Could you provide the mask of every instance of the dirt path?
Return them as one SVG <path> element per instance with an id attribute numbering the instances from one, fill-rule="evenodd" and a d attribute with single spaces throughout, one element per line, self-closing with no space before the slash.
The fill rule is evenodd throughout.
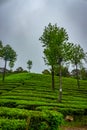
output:
<path id="1" fill-rule="evenodd" d="M 62 127 L 62 130 L 87 130 L 87 127 L 72 127 L 74 128 L 70 127 Z"/>

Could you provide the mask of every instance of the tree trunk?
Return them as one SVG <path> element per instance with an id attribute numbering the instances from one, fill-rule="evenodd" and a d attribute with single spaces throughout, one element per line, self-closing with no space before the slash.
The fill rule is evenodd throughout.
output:
<path id="1" fill-rule="evenodd" d="M 59 94 L 58 101 L 61 102 L 62 102 L 62 76 L 61 65 L 61 61 L 59 67 L 60 68 L 59 71 L 60 71 L 59 74 Z"/>
<path id="2" fill-rule="evenodd" d="M 5 77 L 6 70 L 7 60 L 5 60 L 5 64 L 3 72 L 3 78 L 2 80 L 4 83 Z"/>
<path id="3" fill-rule="evenodd" d="M 54 90 L 55 89 L 54 84 L 54 67 L 52 65 L 52 90 Z"/>
<path id="4" fill-rule="evenodd" d="M 76 63 L 76 74 L 77 82 L 78 90 L 80 88 L 80 84 L 79 79 L 78 68 Z"/>

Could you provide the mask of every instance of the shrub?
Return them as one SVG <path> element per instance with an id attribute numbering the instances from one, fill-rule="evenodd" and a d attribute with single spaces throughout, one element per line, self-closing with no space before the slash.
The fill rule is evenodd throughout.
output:
<path id="1" fill-rule="evenodd" d="M 7 119 L 2 119 L 4 118 L 0 119 L 0 128 L 3 130 L 25 130 L 26 126 L 26 121 L 24 120 L 20 120 L 16 119 L 18 120 L 14 119 L 13 120 Z"/>
<path id="2" fill-rule="evenodd" d="M 31 111 L 15 108 L 6 108 L 2 107 L 1 109 L 0 107 L 0 115 L 2 118 L 0 121 L 0 125 L 2 129 L 3 130 L 20 130 L 18 129 L 23 130 L 21 129 L 25 130 L 23 129 L 26 128 L 26 130 L 58 130 L 58 128 L 61 124 L 63 120 L 63 118 L 62 114 L 55 111 L 48 111 L 50 110 L 44 111 Z M 4 118 L 6 119 L 3 119 Z"/>
<path id="3" fill-rule="evenodd" d="M 55 111 L 47 111 L 43 112 L 37 114 L 39 115 L 32 115 L 31 119 L 30 120 L 29 130 L 58 130 L 58 127 L 62 124 L 63 120 L 63 118 L 62 114 Z"/>
<path id="4" fill-rule="evenodd" d="M 10 119 L 14 118 L 15 119 L 26 119 L 28 116 L 28 111 L 26 110 L 14 108 L 0 107 L 0 116 L 3 117 Z"/>
<path id="5" fill-rule="evenodd" d="M 70 115 L 76 116 L 80 116 L 84 115 L 84 109 L 80 109 L 70 108 L 62 108 L 58 110 L 65 116 Z"/>

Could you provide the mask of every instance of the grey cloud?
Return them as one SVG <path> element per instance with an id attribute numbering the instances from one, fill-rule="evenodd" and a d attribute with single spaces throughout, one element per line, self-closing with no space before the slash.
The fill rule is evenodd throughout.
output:
<path id="1" fill-rule="evenodd" d="M 57 23 L 58 26 L 63 26 L 68 32 L 71 41 L 74 42 L 81 44 L 85 49 L 87 51 L 86 43 L 87 41 L 87 4 L 86 0 L 50 0 L 52 1 L 46 0 L 35 0 L 35 2 L 31 0 L 0 0 L 0 40 L 1 40 L 6 44 L 11 44 L 12 47 L 16 50 L 18 55 L 18 59 L 16 63 L 15 68 L 19 66 L 21 66 L 26 69 L 26 63 L 28 59 L 31 59 L 33 62 L 33 66 L 32 71 L 39 72 L 46 68 L 46 67 L 42 58 L 43 54 L 43 50 L 42 45 L 38 39 L 42 34 L 45 25 L 46 27 L 50 21 L 53 24 Z"/>
<path id="2" fill-rule="evenodd" d="M 87 32 L 87 1 L 83 0 L 78 0 L 76 1 L 71 2 L 73 3 L 69 3 L 69 7 L 67 9 L 68 18 L 70 22 L 71 22 L 73 27 L 71 28 L 75 28 L 77 34 L 78 42 L 80 38 L 81 42 L 80 44 L 82 44 L 85 48 L 86 46 L 87 38 L 86 40 Z"/>
<path id="3" fill-rule="evenodd" d="M 4 4 L 8 2 L 8 0 L 0 0 L 0 5 Z"/>

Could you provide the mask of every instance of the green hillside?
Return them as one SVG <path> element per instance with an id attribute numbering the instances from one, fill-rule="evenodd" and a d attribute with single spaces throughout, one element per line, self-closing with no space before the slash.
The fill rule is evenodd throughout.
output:
<path id="1" fill-rule="evenodd" d="M 59 83 L 59 78 L 57 77 L 55 77 L 55 91 L 52 91 L 51 86 L 51 77 L 50 75 L 34 74 L 25 73 L 22 73 L 18 74 L 14 74 L 7 76 L 4 83 L 3 84 L 0 78 L 0 124 L 3 129 L 1 130 L 8 130 L 3 127 L 2 126 L 3 122 L 10 122 L 11 124 L 13 118 L 15 123 L 16 124 L 12 123 L 16 126 L 17 125 L 17 127 L 22 125 L 23 126 L 24 126 L 27 115 L 31 113 L 34 113 L 34 117 L 36 114 L 37 116 L 39 111 L 40 115 L 43 111 L 48 111 L 48 113 L 52 111 L 54 111 L 61 112 L 64 116 L 65 117 L 67 115 L 73 115 L 75 118 L 80 117 L 87 116 L 87 81 L 85 80 L 83 81 L 82 79 L 80 82 L 80 89 L 77 88 L 77 86 L 76 79 L 70 78 L 63 78 L 63 92 L 62 103 L 58 103 Z M 84 124 L 87 125 L 87 120 L 85 120 Z M 28 128 L 25 129 L 28 130 Z M 18 120 L 21 119 L 23 120 Z"/>

